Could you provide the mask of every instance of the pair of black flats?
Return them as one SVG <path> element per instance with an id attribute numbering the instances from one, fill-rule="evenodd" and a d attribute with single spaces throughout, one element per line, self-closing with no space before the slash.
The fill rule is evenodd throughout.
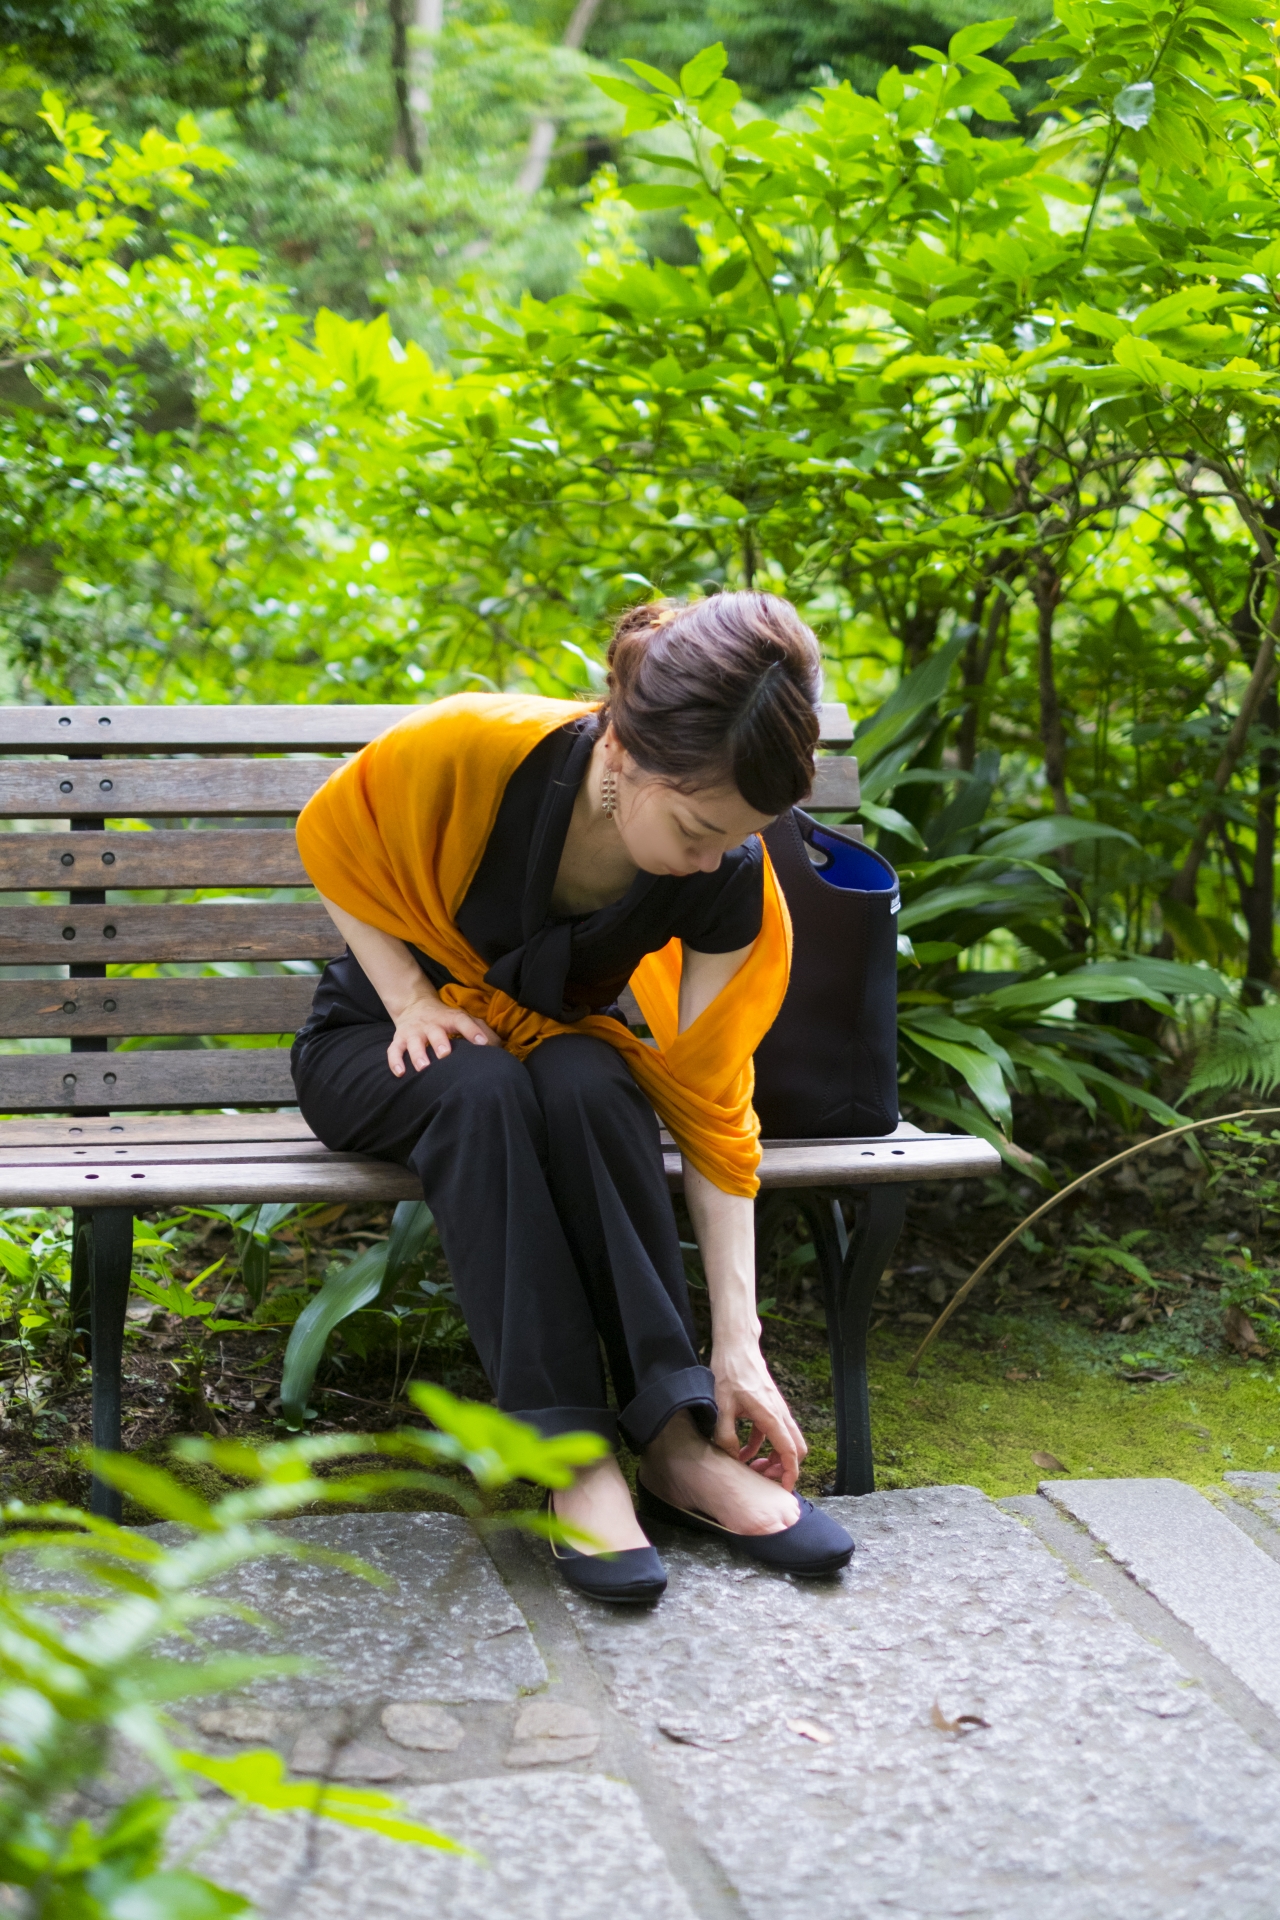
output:
<path id="1" fill-rule="evenodd" d="M 699 1511 L 673 1507 L 638 1482 L 638 1512 L 641 1519 L 716 1537 L 770 1570 L 806 1578 L 828 1578 L 846 1566 L 854 1553 L 854 1542 L 843 1527 L 797 1492 L 793 1496 L 801 1510 L 797 1521 L 782 1531 L 767 1534 L 737 1535 Z M 668 1575 L 654 1546 L 622 1550 L 607 1556 L 582 1554 L 569 1546 L 551 1544 L 556 1565 L 568 1584 L 585 1595 L 606 1602 L 654 1605 L 665 1590 Z M 554 1514 L 553 1496 L 548 1493 L 546 1506 Z"/>

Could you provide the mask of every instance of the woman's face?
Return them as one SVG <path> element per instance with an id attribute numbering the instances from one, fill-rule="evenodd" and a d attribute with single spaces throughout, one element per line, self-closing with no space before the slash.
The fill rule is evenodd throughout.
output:
<path id="1" fill-rule="evenodd" d="M 617 806 L 613 818 L 630 859 L 644 872 L 677 877 L 717 870 L 724 853 L 771 825 L 775 816 L 755 812 L 732 786 L 713 786 L 685 791 L 671 786 L 643 772 L 618 743 L 605 761 L 618 775 Z"/>

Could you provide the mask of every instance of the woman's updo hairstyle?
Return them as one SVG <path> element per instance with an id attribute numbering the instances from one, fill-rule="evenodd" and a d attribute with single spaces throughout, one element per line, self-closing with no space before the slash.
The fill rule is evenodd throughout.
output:
<path id="1" fill-rule="evenodd" d="M 763 592 L 727 592 L 689 603 L 661 599 L 629 610 L 618 622 L 608 653 L 608 695 L 600 724 L 612 723 L 619 741 L 643 772 L 679 788 L 733 786 L 754 811 L 774 816 L 805 798 L 811 789 L 819 730 L 817 706 L 821 685 L 819 653 L 814 636 L 787 601 Z"/>

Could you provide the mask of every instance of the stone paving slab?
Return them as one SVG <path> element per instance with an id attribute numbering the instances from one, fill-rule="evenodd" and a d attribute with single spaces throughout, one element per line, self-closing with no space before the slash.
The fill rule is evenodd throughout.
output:
<path id="1" fill-rule="evenodd" d="M 228 1595 L 259 1612 L 281 1630 L 270 1634 L 236 1619 L 212 1621 L 202 1637 L 219 1650 L 304 1656 L 320 1663 L 313 1674 L 259 1682 L 243 1696 L 261 1705 L 289 1708 L 347 1707 L 388 1700 L 422 1700 L 442 1703 L 504 1701 L 546 1684 L 547 1672 L 522 1615 L 506 1591 L 483 1545 L 464 1519 L 434 1512 L 320 1516 L 284 1523 L 279 1530 L 330 1549 L 359 1556 L 393 1580 L 392 1587 L 379 1587 L 323 1564 L 279 1558 L 253 1562 L 210 1585 L 210 1593 Z"/>
<path id="2" fill-rule="evenodd" d="M 634 1790 L 622 1783 L 596 1776 L 485 1778 L 400 1795 L 413 1817 L 474 1849 L 479 1858 L 463 1858 L 296 1816 L 247 1815 L 196 1858 L 195 1869 L 254 1900 L 267 1920 L 617 1920 L 696 1920 L 653 1838 Z M 181 1813 L 171 1833 L 176 1849 L 187 1849 L 213 1824 L 213 1810 L 204 1805 Z"/>
<path id="3" fill-rule="evenodd" d="M 1280 1527 L 1280 1473 L 1238 1471 L 1225 1473 L 1223 1477 L 1233 1493 L 1246 1499 L 1252 1507 Z"/>
<path id="4" fill-rule="evenodd" d="M 1046 1481 L 1040 1491 L 1079 1521 L 1134 1578 L 1187 1626 L 1261 1701 L 1280 1712 L 1280 1566 L 1194 1488 L 1174 1479 Z"/>
<path id="5" fill-rule="evenodd" d="M 655 1615 L 634 1619 L 571 1601 L 578 1627 L 617 1704 L 677 1783 L 685 1804 L 752 1920 L 940 1920 L 957 1914 L 1023 1920 L 1275 1920 L 1280 1869 L 1280 1770 L 1178 1668 L 1071 1578 L 1023 1525 L 972 1489 L 942 1487 L 825 1503 L 854 1531 L 860 1550 L 839 1582 L 804 1586 L 754 1571 L 711 1542 L 660 1539 L 672 1584 Z M 945 1720 L 972 1713 L 989 1724 L 961 1737 L 932 1724 L 934 1702 Z"/>
<path id="6" fill-rule="evenodd" d="M 970 1488 L 931 1488 L 827 1502 L 860 1543 L 851 1568 L 830 1583 L 794 1583 L 734 1559 L 714 1540 L 659 1534 L 671 1586 L 656 1610 L 607 1609 L 567 1593 L 538 1544 L 505 1534 L 488 1557 L 461 1520 L 435 1515 L 355 1515 L 294 1522 L 293 1531 L 374 1560 L 399 1578 L 395 1595 L 380 1594 L 333 1567 L 270 1563 L 234 1575 L 231 1589 L 285 1625 L 277 1646 L 335 1656 L 323 1689 L 191 1711 L 254 1715 L 203 1729 L 221 1752 L 264 1734 L 303 1771 L 326 1761 L 340 1777 L 382 1777 L 418 1817 L 485 1854 L 485 1866 L 322 1825 L 292 1817 L 246 1816 L 200 1859 L 201 1868 L 251 1897 L 268 1920 L 735 1920 L 1277 1920 L 1280 1879 L 1280 1765 L 1183 1669 L 1063 1566 L 1026 1524 Z M 174 1841 L 181 1849 L 215 1818 L 216 1797 L 181 1814 Z M 949 1732 L 964 1714 L 983 1724 Z"/>

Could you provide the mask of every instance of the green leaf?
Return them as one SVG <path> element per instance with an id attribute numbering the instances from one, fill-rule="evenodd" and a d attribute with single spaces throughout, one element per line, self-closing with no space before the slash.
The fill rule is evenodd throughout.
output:
<path id="1" fill-rule="evenodd" d="M 281 1755 L 269 1750 L 255 1750 L 225 1759 L 192 1751 L 179 1751 L 177 1758 L 184 1769 L 211 1781 L 239 1802 L 273 1811 L 303 1810 L 349 1827 L 375 1832 L 389 1838 L 463 1855 L 474 1851 L 408 1818 L 401 1802 L 387 1795 L 330 1781 L 289 1781 Z"/>
<path id="2" fill-rule="evenodd" d="M 680 87 L 687 97 L 697 99 L 707 92 L 724 71 L 727 64 L 727 55 L 723 44 L 717 43 L 703 49 L 682 67 L 680 74 Z"/>
<path id="3" fill-rule="evenodd" d="M 1115 95 L 1112 104 L 1112 112 L 1116 120 L 1131 130 L 1140 131 L 1148 125 L 1155 109 L 1156 95 L 1154 83 L 1148 81 L 1141 81 L 1126 86 Z"/>
<path id="4" fill-rule="evenodd" d="M 549 1487 L 570 1485 L 575 1468 L 608 1452 L 607 1443 L 597 1434 L 581 1432 L 543 1438 L 531 1425 L 515 1420 L 495 1408 L 460 1400 L 440 1387 L 416 1381 L 407 1389 L 411 1398 L 439 1430 L 430 1440 L 433 1452 L 459 1461 L 484 1486 L 499 1486 L 521 1477 Z"/>
<path id="5" fill-rule="evenodd" d="M 1134 848 L 1140 845 L 1133 836 L 1121 830 L 1101 823 L 1054 813 L 1004 830 L 982 843 L 982 854 L 1037 857 L 1064 846 L 1107 840 L 1118 840 Z"/>
<path id="6" fill-rule="evenodd" d="M 897 809 L 862 800 L 858 809 L 858 813 L 883 830 L 890 832 L 924 850 L 926 844 L 915 825 Z"/>
<path id="7" fill-rule="evenodd" d="M 387 1301 L 391 1298 L 406 1272 L 418 1262 L 435 1236 L 434 1220 L 427 1203 L 403 1201 L 396 1206 L 385 1251 L 385 1272 L 379 1298 Z"/>
<path id="8" fill-rule="evenodd" d="M 643 211 L 667 209 L 685 205 L 699 188 L 692 184 L 688 186 L 641 183 L 624 186 L 619 191 L 619 197 L 636 209 Z"/>
<path id="9" fill-rule="evenodd" d="M 331 1332 L 347 1317 L 376 1300 L 382 1287 L 388 1257 L 387 1242 L 369 1247 L 324 1283 L 294 1324 L 285 1352 L 281 1388 L 281 1411 L 286 1424 L 298 1428 L 304 1423 L 307 1397 Z"/>
<path id="10" fill-rule="evenodd" d="M 149 1465 L 135 1456 L 90 1449 L 84 1456 L 93 1473 L 107 1484 L 129 1495 L 141 1506 L 163 1519 L 184 1524 L 205 1532 L 218 1530 L 212 1508 L 161 1468 Z"/>
<path id="11" fill-rule="evenodd" d="M 621 63 L 646 80 L 661 93 L 673 98 L 678 98 L 682 89 L 661 70 L 636 59 L 624 59 Z"/>
<path id="12" fill-rule="evenodd" d="M 1003 39 L 1017 23 L 1017 16 L 992 21 L 976 22 L 966 26 L 952 36 L 948 44 L 947 57 L 952 62 L 983 52 Z"/>
<path id="13" fill-rule="evenodd" d="M 855 731 L 855 742 L 860 762 L 867 764 L 890 747 L 918 715 L 941 699 L 946 690 L 952 668 L 967 643 L 967 634 L 959 632 L 909 676 L 875 712 L 859 723 Z"/>
<path id="14" fill-rule="evenodd" d="M 239 1895 L 183 1870 L 157 1873 L 108 1898 L 101 1910 L 108 1920 L 221 1920 L 225 1917 L 253 1912 L 251 1903 Z"/>
<path id="15" fill-rule="evenodd" d="M 989 1114 L 1008 1130 L 1012 1123 L 1011 1105 L 1003 1074 L 997 1061 L 977 1048 L 952 1042 L 912 1029 L 911 1041 L 958 1071 Z"/>

